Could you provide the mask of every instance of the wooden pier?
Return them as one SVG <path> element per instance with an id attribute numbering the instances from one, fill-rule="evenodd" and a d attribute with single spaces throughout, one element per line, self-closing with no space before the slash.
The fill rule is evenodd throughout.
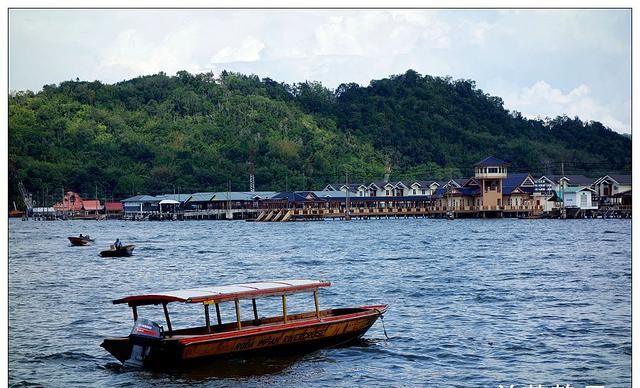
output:
<path id="1" fill-rule="evenodd" d="M 497 207 L 493 208 L 485 207 L 470 206 L 468 207 L 415 208 L 403 207 L 371 208 L 351 208 L 347 210 L 339 208 L 328 209 L 316 208 L 292 209 L 274 209 L 261 211 L 255 220 L 257 222 L 272 222 L 305 221 L 329 219 L 339 220 L 350 219 L 412 218 L 522 218 L 537 217 L 542 215 L 541 207 L 513 206 Z"/>

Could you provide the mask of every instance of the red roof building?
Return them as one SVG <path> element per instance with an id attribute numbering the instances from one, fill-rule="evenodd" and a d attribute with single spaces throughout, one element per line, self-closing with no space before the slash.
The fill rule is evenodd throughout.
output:
<path id="1" fill-rule="evenodd" d="M 118 212 L 122 212 L 123 210 L 123 206 L 121 202 L 106 202 L 105 204 L 105 208 L 107 212 L 115 213 Z"/>
<path id="2" fill-rule="evenodd" d="M 83 200 L 83 209 L 86 211 L 99 211 L 103 210 L 103 206 L 101 205 L 99 200 Z"/>
<path id="3" fill-rule="evenodd" d="M 65 195 L 62 201 L 57 203 L 52 206 L 58 212 L 80 212 L 83 208 L 83 201 L 81 197 L 75 192 L 69 191 Z"/>

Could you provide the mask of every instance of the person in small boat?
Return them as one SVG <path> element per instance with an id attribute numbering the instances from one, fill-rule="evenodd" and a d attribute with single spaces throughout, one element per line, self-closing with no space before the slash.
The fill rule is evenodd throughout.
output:
<path id="1" fill-rule="evenodd" d="M 80 232 L 79 238 L 81 238 L 82 240 L 83 236 Z"/>
<path id="2" fill-rule="evenodd" d="M 122 244 L 118 237 L 112 246 L 115 249 L 120 249 L 122 246 Z"/>

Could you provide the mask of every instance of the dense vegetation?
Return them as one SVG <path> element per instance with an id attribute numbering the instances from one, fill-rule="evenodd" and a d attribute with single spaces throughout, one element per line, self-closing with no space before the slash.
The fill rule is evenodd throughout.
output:
<path id="1" fill-rule="evenodd" d="M 137 78 L 111 85 L 76 80 L 45 86 L 41 92 L 20 91 L 9 96 L 9 202 L 18 198 L 18 181 L 48 204 L 60 198 L 63 188 L 94 197 L 120 199 L 131 195 L 216 190 L 248 190 L 248 176 L 253 164 L 257 190 L 320 189 L 327 183 L 343 182 L 348 171 L 351 181 L 379 180 L 390 170 L 392 179 L 440 179 L 471 175 L 473 163 L 491 154 L 511 162 L 513 171 L 559 174 L 562 161 L 566 172 L 595 176 L 606 173 L 631 173 L 631 140 L 595 122 L 586 123 L 577 118 L 560 117 L 535 121 L 504 109 L 501 98 L 487 95 L 469 80 L 422 76 L 411 69 L 404 74 L 373 81 L 367 87 L 346 83 L 331 91 L 315 81 L 288 85 L 267 79 L 226 72 L 215 78 L 211 73 L 192 75 L 184 70 L 171 77 L 163 73 Z"/>

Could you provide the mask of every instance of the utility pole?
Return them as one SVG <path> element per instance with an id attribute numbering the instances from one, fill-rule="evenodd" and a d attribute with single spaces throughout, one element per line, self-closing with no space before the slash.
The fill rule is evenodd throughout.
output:
<path id="1" fill-rule="evenodd" d="M 561 176 L 560 189 L 562 201 L 561 203 L 560 218 L 562 219 L 566 219 L 565 197 L 564 194 L 564 187 L 566 180 L 562 178 L 564 178 L 564 163 L 562 160 L 561 165 Z"/>
<path id="2" fill-rule="evenodd" d="M 255 192 L 255 151 L 252 147 L 249 151 L 249 162 L 248 160 L 249 168 L 249 190 L 251 193 Z"/>
<path id="3" fill-rule="evenodd" d="M 346 188 L 346 192 L 345 211 L 345 215 L 344 219 L 346 220 L 350 220 L 350 197 L 349 199 L 350 192 L 349 179 L 349 175 L 348 170 L 345 174 Z"/>

